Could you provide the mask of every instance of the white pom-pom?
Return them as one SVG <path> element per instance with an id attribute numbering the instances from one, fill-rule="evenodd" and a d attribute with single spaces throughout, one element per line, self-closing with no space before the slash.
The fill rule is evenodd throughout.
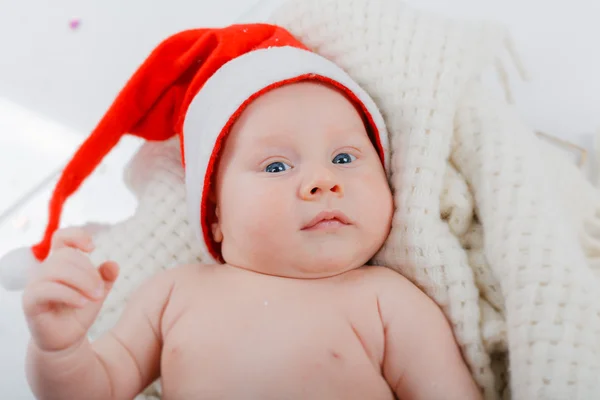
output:
<path id="1" fill-rule="evenodd" d="M 0 259 L 0 285 L 7 290 L 12 291 L 16 291 L 24 289 L 31 271 L 41 264 L 35 257 L 29 247 L 16 249 L 8 253 Z"/>

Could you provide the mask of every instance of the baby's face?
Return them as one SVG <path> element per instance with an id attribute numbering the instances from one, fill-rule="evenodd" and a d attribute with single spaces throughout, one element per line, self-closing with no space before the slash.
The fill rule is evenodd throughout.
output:
<path id="1" fill-rule="evenodd" d="M 213 224 L 213 235 L 222 245 L 222 255 L 227 264 L 267 274 L 297 278 L 317 278 L 335 275 L 362 266 L 379 250 L 389 233 L 393 209 L 392 197 L 382 163 L 368 135 L 360 115 L 346 97 L 336 90 L 317 83 L 305 82 L 289 85 L 273 90 L 261 96 L 246 108 L 230 132 L 219 166 L 216 184 L 217 223 Z"/>

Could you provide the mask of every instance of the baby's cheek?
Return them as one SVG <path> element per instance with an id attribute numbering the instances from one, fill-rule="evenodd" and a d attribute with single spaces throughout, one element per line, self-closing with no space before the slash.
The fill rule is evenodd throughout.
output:
<path id="1" fill-rule="evenodd" d="M 371 174 L 373 175 L 364 177 L 362 187 L 356 188 L 356 198 L 359 204 L 357 204 L 361 211 L 360 217 L 364 219 L 364 223 L 368 224 L 372 230 L 385 230 L 392 217 L 393 211 L 393 200 L 391 190 L 384 176 Z"/>
<path id="2" fill-rule="evenodd" d="M 257 234 L 264 238 L 265 235 L 276 235 L 280 233 L 285 224 L 289 221 L 293 214 L 290 215 L 292 208 L 284 192 L 273 189 L 266 188 L 261 190 L 256 190 L 247 196 L 247 200 L 242 207 L 243 210 L 246 230 L 251 234 Z"/>

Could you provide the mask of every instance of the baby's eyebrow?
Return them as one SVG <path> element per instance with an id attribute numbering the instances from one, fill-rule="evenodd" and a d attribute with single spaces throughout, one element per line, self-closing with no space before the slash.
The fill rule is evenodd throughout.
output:
<path id="1" fill-rule="evenodd" d="M 297 156 L 297 150 L 292 147 L 294 146 L 281 144 L 265 143 L 261 144 L 256 144 L 252 146 L 249 146 L 245 152 L 250 157 L 256 161 L 256 159 L 260 159 L 260 163 L 261 162 L 270 157 L 275 157 L 277 156 L 293 158 Z"/>
<path id="2" fill-rule="evenodd" d="M 368 132 L 365 127 L 363 123 L 354 123 L 346 125 L 339 125 L 334 127 L 328 128 L 334 133 L 339 135 L 343 135 L 344 137 L 348 137 L 348 135 L 359 137 L 365 136 L 368 137 Z"/>
<path id="3" fill-rule="evenodd" d="M 356 127 L 354 127 L 340 132 L 335 139 L 335 140 L 345 144 L 342 144 L 348 146 L 362 147 L 371 142 L 368 132 L 363 129 L 359 129 Z"/>
<path id="4" fill-rule="evenodd" d="M 282 153 L 286 153 L 290 151 L 291 147 L 289 146 L 281 146 L 275 145 L 277 146 L 271 145 L 264 145 L 259 147 L 261 153 L 277 154 Z"/>

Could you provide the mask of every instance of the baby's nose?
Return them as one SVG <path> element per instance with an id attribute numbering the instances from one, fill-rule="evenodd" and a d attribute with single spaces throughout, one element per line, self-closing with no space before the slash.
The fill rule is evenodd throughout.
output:
<path id="1" fill-rule="evenodd" d="M 343 188 L 340 182 L 336 179 L 334 175 L 330 173 L 324 173 L 306 182 L 301 191 L 302 198 L 306 200 L 316 199 L 328 194 L 340 197 L 343 196 Z"/>

